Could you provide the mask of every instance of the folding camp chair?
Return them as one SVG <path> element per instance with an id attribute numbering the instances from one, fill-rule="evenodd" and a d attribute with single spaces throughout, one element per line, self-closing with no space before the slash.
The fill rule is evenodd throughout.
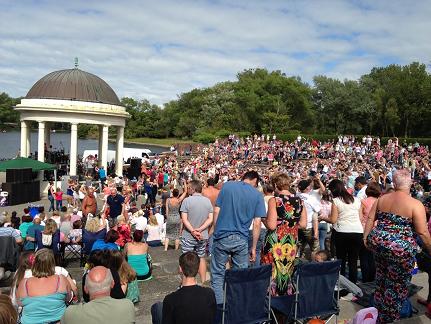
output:
<path id="1" fill-rule="evenodd" d="M 270 294 L 268 294 L 270 284 L 272 269 L 272 265 L 266 265 L 261 267 L 240 269 L 227 270 L 225 274 L 224 293 L 222 316 L 222 324 L 236 324 L 261 323 L 270 321 L 270 310 L 271 303 Z"/>
<path id="2" fill-rule="evenodd" d="M 67 261 L 80 260 L 81 260 L 81 254 L 82 246 L 81 242 L 77 243 L 72 243 L 62 244 L 61 250 L 62 248 L 63 262 L 66 266 L 67 265 Z"/>
<path id="3" fill-rule="evenodd" d="M 274 297 L 272 301 L 272 308 L 284 314 L 284 315 L 298 323 L 304 323 L 301 321 L 314 317 L 319 317 L 327 323 L 335 316 L 336 323 L 338 322 L 339 306 L 338 306 L 340 286 L 339 278 L 340 276 L 341 260 L 334 261 L 305 263 L 298 265 L 294 279 L 295 293 L 293 296 L 279 297 Z"/>
<path id="4" fill-rule="evenodd" d="M 105 238 L 107 232 L 105 228 L 101 230 L 98 230 L 100 231 L 94 233 L 88 231 L 84 229 L 82 231 L 82 243 L 81 252 L 80 263 L 81 267 L 84 266 L 87 258 L 90 254 L 94 243 L 96 240 Z"/>

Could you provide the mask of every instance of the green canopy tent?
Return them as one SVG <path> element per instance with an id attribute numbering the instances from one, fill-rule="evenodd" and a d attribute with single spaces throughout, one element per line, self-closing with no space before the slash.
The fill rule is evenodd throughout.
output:
<path id="1" fill-rule="evenodd" d="M 17 158 L 1 162 L 0 163 L 0 172 L 6 172 L 7 169 L 26 169 L 31 168 L 33 172 L 35 172 L 47 170 L 55 170 L 57 169 L 56 165 L 46 163 L 42 162 L 32 159 L 28 158 L 19 157 Z"/>
<path id="2" fill-rule="evenodd" d="M 31 168 L 33 172 L 38 172 L 48 170 L 54 170 L 55 188 L 57 185 L 57 166 L 53 164 L 46 163 L 38 161 L 33 159 L 21 157 L 17 157 L 17 158 L 1 162 L 0 163 L 0 172 L 6 172 L 7 169 L 26 169 Z"/>

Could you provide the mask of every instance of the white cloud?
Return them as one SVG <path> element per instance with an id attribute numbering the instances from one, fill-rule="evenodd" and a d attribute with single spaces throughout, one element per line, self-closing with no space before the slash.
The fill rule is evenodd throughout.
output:
<path id="1" fill-rule="evenodd" d="M 220 81 L 233 80 L 238 72 L 244 69 L 258 67 L 281 70 L 289 75 L 299 75 L 304 81 L 311 81 L 314 75 L 323 74 L 342 79 L 358 77 L 376 65 L 391 63 L 405 64 L 415 60 L 427 63 L 431 54 L 431 44 L 429 40 L 431 5 L 430 1 L 317 1 L 257 1 L 173 1 L 54 1 L 26 1 L 0 0 L 2 7 L 0 14 L 0 90 L 15 96 L 24 96 L 33 83 L 46 74 L 54 70 L 73 67 L 73 57 L 79 57 L 81 68 L 105 79 L 119 95 L 146 98 L 155 103 L 160 104 L 176 98 L 179 93 L 190 90 L 194 87 L 210 86 Z"/>

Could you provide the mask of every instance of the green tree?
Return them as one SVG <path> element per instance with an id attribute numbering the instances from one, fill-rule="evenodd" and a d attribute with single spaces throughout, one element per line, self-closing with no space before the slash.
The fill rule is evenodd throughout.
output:
<path id="1" fill-rule="evenodd" d="M 392 133 L 392 136 L 395 136 L 395 130 L 397 126 L 398 126 L 400 122 L 400 118 L 398 114 L 398 109 L 396 100 L 394 98 L 390 98 L 387 103 L 386 106 L 385 118 L 387 122 L 387 124 L 389 128 Z"/>

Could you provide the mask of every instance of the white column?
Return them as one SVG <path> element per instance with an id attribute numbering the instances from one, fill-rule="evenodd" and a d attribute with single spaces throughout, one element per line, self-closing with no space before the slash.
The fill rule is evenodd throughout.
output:
<path id="1" fill-rule="evenodd" d="M 30 156 L 31 152 L 31 133 L 30 122 L 27 122 L 26 142 L 26 157 Z"/>
<path id="2" fill-rule="evenodd" d="M 77 124 L 72 122 L 71 127 L 71 135 L 70 156 L 70 170 L 69 175 L 72 176 L 76 176 L 77 174 Z"/>
<path id="3" fill-rule="evenodd" d="M 45 128 L 44 139 L 44 143 L 45 143 L 48 150 L 49 150 L 50 144 L 50 127 L 49 123 L 45 123 Z"/>
<path id="4" fill-rule="evenodd" d="M 103 166 L 107 173 L 107 169 L 108 149 L 108 136 L 109 126 L 107 125 L 103 125 L 102 132 L 102 140 L 101 151 L 102 149 L 101 156 L 101 166 Z"/>
<path id="5" fill-rule="evenodd" d="M 99 168 L 102 164 L 101 162 L 102 154 L 102 143 L 103 131 L 103 127 L 102 125 L 98 125 L 99 136 L 98 141 L 98 160 L 97 165 Z"/>
<path id="6" fill-rule="evenodd" d="M 23 157 L 28 157 L 27 150 L 27 135 L 28 129 L 27 124 L 25 121 L 21 121 L 21 131 L 20 150 L 20 156 Z"/>
<path id="7" fill-rule="evenodd" d="M 115 172 L 117 176 L 122 176 L 123 174 L 123 156 L 124 136 L 124 127 L 118 126 L 120 127 L 117 127 L 116 150 L 116 155 L 115 160 L 116 164 L 116 170 Z"/>
<path id="8" fill-rule="evenodd" d="M 38 125 L 38 161 L 44 162 L 44 154 L 45 152 L 44 148 L 45 141 L 44 143 L 45 137 L 45 122 L 39 122 Z"/>

